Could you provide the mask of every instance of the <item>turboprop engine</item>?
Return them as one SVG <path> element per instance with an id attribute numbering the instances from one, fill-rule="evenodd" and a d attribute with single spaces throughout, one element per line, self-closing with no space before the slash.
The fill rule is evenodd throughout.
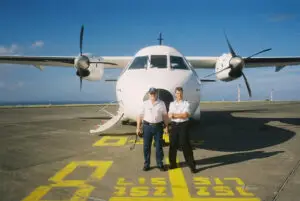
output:
<path id="1" fill-rule="evenodd" d="M 76 74 L 76 75 L 80 77 L 80 91 L 82 88 L 82 79 L 91 80 L 99 80 L 102 78 L 104 69 L 103 64 L 116 65 L 115 63 L 105 62 L 100 61 L 102 60 L 95 61 L 91 61 L 89 57 L 85 55 L 82 54 L 83 35 L 84 31 L 84 27 L 82 24 L 80 35 L 80 55 L 74 59 L 74 67 L 77 69 Z"/>
<path id="2" fill-rule="evenodd" d="M 225 33 L 226 40 L 230 51 L 230 53 L 226 54 L 224 54 L 218 58 L 218 59 L 215 66 L 215 73 L 209 75 L 204 77 L 208 77 L 215 74 L 217 78 L 218 79 L 224 81 L 231 81 L 243 76 L 250 98 L 251 96 L 251 90 L 249 84 L 245 75 L 243 72 L 243 69 L 245 65 L 244 59 L 247 59 L 264 52 L 271 50 L 271 48 L 266 49 L 252 55 L 246 58 L 243 58 L 235 53 Z"/>

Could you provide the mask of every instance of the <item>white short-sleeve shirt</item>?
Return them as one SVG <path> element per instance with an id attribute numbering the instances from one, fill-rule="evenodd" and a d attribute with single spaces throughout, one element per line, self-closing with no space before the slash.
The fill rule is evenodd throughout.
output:
<path id="1" fill-rule="evenodd" d="M 191 114 L 190 111 L 190 105 L 188 101 L 184 100 L 177 102 L 176 100 L 170 103 L 169 111 L 169 115 L 171 113 L 177 114 L 182 113 L 188 112 L 186 113 Z M 188 120 L 189 120 L 189 118 L 181 119 L 173 119 L 172 117 L 171 121 L 178 122 L 184 122 Z"/>
<path id="2" fill-rule="evenodd" d="M 151 100 L 145 100 L 141 109 L 140 114 L 143 118 L 143 120 L 144 120 L 150 123 L 158 123 L 163 121 L 163 115 L 168 113 L 167 112 L 166 106 L 164 102 L 158 99 L 153 103 L 155 104 L 152 104 Z"/>

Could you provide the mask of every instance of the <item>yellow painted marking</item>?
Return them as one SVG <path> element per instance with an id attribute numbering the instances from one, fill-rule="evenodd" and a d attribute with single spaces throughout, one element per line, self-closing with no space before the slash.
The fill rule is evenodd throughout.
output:
<path id="1" fill-rule="evenodd" d="M 238 185 L 245 185 L 243 181 L 239 178 L 224 178 L 224 180 L 231 180 L 235 181 Z"/>
<path id="2" fill-rule="evenodd" d="M 206 177 L 195 177 L 193 178 L 194 182 L 194 185 L 211 185 L 211 183 L 210 178 Z"/>
<path id="3" fill-rule="evenodd" d="M 187 185 L 182 171 L 181 168 L 176 168 L 168 171 L 170 181 L 171 185 L 172 192 L 174 196 L 174 198 L 181 200 L 187 200 L 191 198 L 188 190 L 188 186 Z M 167 161 L 167 164 L 169 164 L 169 161 Z"/>
<path id="4" fill-rule="evenodd" d="M 126 194 L 126 187 L 119 186 L 115 186 L 114 188 L 118 191 L 114 192 L 115 197 L 116 196 L 125 196 Z"/>
<path id="5" fill-rule="evenodd" d="M 139 196 L 147 196 L 149 193 L 149 187 L 147 186 L 135 186 L 137 187 L 132 187 L 130 191 L 130 196 L 136 197 Z"/>
<path id="6" fill-rule="evenodd" d="M 36 191 L 34 191 L 28 196 L 21 201 L 31 201 L 35 200 L 33 201 L 39 200 L 50 191 L 52 187 L 50 186 L 39 186 L 39 187 L 34 190 Z"/>
<path id="7" fill-rule="evenodd" d="M 154 197 L 155 196 L 166 196 L 166 187 L 155 187 Z"/>
<path id="8" fill-rule="evenodd" d="M 126 144 L 128 137 L 120 136 L 105 136 L 103 137 L 95 143 L 94 142 L 93 146 L 122 146 Z"/>
<path id="9" fill-rule="evenodd" d="M 158 198 L 154 197 L 113 197 L 108 200 L 110 201 L 262 201 L 258 198 L 236 198 L 238 197 L 232 198 L 216 198 L 212 197 L 196 198 L 188 198 L 190 199 L 171 197 L 162 197 Z"/>
<path id="10" fill-rule="evenodd" d="M 122 177 L 123 178 L 119 178 L 117 182 L 117 185 L 120 186 L 133 185 L 135 184 L 131 182 L 126 182 L 126 179 Z"/>
<path id="11" fill-rule="evenodd" d="M 216 186 L 217 185 L 223 185 L 223 183 L 220 178 L 214 178 Z"/>
<path id="12" fill-rule="evenodd" d="M 77 162 L 72 162 L 48 180 L 58 183 L 63 183 L 70 182 L 74 184 L 76 183 L 81 184 L 85 184 L 86 180 L 62 180 L 77 168 L 77 167 L 82 166 L 92 167 L 96 167 L 96 169 L 92 174 L 88 180 L 101 180 L 108 170 L 112 165 L 113 162 L 111 161 L 75 161 Z"/>
<path id="13" fill-rule="evenodd" d="M 234 196 L 234 193 L 229 186 L 214 186 L 213 188 L 214 192 L 215 190 L 216 196 Z"/>
<path id="14" fill-rule="evenodd" d="M 73 184 L 67 183 L 61 183 L 57 184 L 52 184 L 48 186 L 41 186 L 39 187 L 28 196 L 24 199 L 21 201 L 49 201 L 47 200 L 41 200 L 52 188 L 71 187 L 75 187 L 79 188 L 74 194 L 70 200 L 68 201 L 85 201 L 93 190 L 94 190 L 95 187 L 85 184 L 79 185 L 76 183 L 72 185 Z"/>
<path id="15" fill-rule="evenodd" d="M 168 133 L 164 133 L 163 136 L 164 141 L 167 143 L 171 142 L 169 140 L 169 134 Z"/>
<path id="16" fill-rule="evenodd" d="M 167 182 L 165 178 L 151 178 L 151 184 L 154 185 L 167 185 Z"/>
<path id="17" fill-rule="evenodd" d="M 210 196 L 210 193 L 208 191 L 208 187 L 204 186 L 199 186 L 201 187 L 196 187 L 197 191 L 197 195 L 200 196 Z"/>
<path id="18" fill-rule="evenodd" d="M 139 184 L 143 185 L 144 183 L 145 185 L 146 179 L 142 177 L 141 177 L 139 177 L 138 180 Z"/>
<path id="19" fill-rule="evenodd" d="M 108 169 L 112 166 L 113 161 L 77 161 L 75 162 L 71 162 L 60 171 L 48 180 L 55 182 L 55 184 L 51 184 L 47 186 L 41 186 L 35 189 L 30 195 L 26 197 L 23 201 L 41 201 L 42 197 L 43 197 L 53 188 L 61 188 L 74 187 L 78 188 L 71 199 L 68 201 L 83 201 L 87 199 L 90 194 L 94 189 L 94 187 L 85 183 L 90 180 L 101 180 L 103 176 L 107 173 Z M 75 170 L 79 166 L 83 166 L 96 167 L 96 169 L 88 179 L 88 180 L 62 180 L 67 176 Z M 42 200 L 45 201 L 47 200 Z"/>
<path id="20" fill-rule="evenodd" d="M 243 187 L 236 187 L 236 189 L 239 193 L 241 196 L 254 196 L 254 194 L 246 191 Z"/>

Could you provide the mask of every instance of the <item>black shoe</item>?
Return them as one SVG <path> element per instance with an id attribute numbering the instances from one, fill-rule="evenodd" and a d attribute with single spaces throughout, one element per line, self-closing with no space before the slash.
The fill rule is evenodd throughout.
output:
<path id="1" fill-rule="evenodd" d="M 197 173 L 197 169 L 194 167 L 190 167 L 191 172 L 193 173 Z"/>
<path id="2" fill-rule="evenodd" d="M 143 169 L 143 171 L 149 171 L 150 169 L 150 167 L 144 166 Z"/>
<path id="3" fill-rule="evenodd" d="M 159 167 L 160 171 L 166 171 L 166 167 L 165 166 L 161 166 Z"/>

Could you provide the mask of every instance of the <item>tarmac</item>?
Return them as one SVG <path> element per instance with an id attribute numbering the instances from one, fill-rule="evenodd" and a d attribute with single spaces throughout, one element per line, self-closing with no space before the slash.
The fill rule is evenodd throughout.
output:
<path id="1" fill-rule="evenodd" d="M 101 135 L 95 134 L 89 134 L 89 130 L 98 124 L 109 119 L 105 113 L 97 112 L 101 107 L 95 106 L 73 107 L 20 108 L 0 109 L 0 201 L 59 200 L 70 200 L 125 201 L 129 200 L 144 201 L 182 200 L 223 201 L 300 201 L 300 102 L 252 102 L 235 102 L 201 103 L 201 121 L 192 123 L 190 131 L 198 173 L 192 174 L 184 162 L 183 152 L 178 152 L 178 168 L 161 172 L 156 168 L 155 153 L 155 148 L 152 149 L 151 159 L 152 169 L 147 172 L 142 171 L 143 165 L 143 154 L 142 139 L 138 139 L 134 149 L 130 150 L 134 143 L 135 137 L 135 124 L 122 125 L 121 123 Z M 165 164 L 168 164 L 168 146 L 164 146 Z M 115 112 L 116 106 L 111 105 L 108 111 Z"/>

